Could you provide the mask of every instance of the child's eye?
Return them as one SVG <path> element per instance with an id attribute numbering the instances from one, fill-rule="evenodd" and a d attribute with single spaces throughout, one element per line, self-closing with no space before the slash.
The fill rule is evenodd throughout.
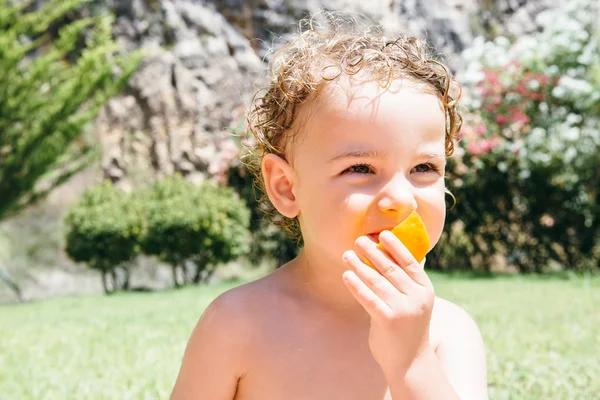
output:
<path id="1" fill-rule="evenodd" d="M 342 171 L 342 174 L 350 173 L 351 174 L 369 174 L 374 173 L 374 172 L 372 168 L 369 164 L 355 164 L 346 169 L 346 170 Z"/>
<path id="2" fill-rule="evenodd" d="M 439 170 L 437 166 L 433 164 L 429 163 L 423 163 L 425 164 L 420 164 L 414 167 L 412 171 L 412 172 L 421 173 L 435 172 L 439 172 Z"/>

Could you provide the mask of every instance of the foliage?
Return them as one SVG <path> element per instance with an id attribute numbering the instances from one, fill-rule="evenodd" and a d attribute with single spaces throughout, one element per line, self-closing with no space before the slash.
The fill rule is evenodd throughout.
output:
<path id="1" fill-rule="evenodd" d="M 553 263 L 572 269 L 585 269 L 600 265 L 600 73 L 600 31 L 596 28 L 599 3 L 588 0 L 577 0 L 540 14 L 537 22 L 544 28 L 534 35 L 511 40 L 501 37 L 487 42 L 479 38 L 464 55 L 466 72 L 462 78 L 468 110 L 462 132 L 461 146 L 447 176 L 458 199 L 456 208 L 448 214 L 448 228 L 435 255 L 441 268 L 451 268 L 451 264 L 473 267 L 476 262 L 489 269 L 496 254 L 504 255 L 510 264 L 522 271 L 542 272 Z M 445 262 L 442 253 L 450 256 Z M 464 233 L 471 239 L 464 241 Z"/>
<path id="2" fill-rule="evenodd" d="M 0 194 L 0 219 L 16 212 L 39 199 L 85 166 L 94 154 L 94 146 L 84 141 L 82 135 L 88 123 L 92 121 L 106 100 L 121 91 L 140 60 L 140 52 L 129 55 L 119 55 L 117 46 L 111 36 L 112 17 L 108 15 L 79 19 L 63 23 L 85 0 L 48 0 L 37 9 L 26 7 L 28 3 L 0 0 Z"/>
<path id="3" fill-rule="evenodd" d="M 106 279 L 109 272 L 113 278 L 113 289 L 117 288 L 115 268 L 124 267 L 135 258 L 139 251 L 138 242 L 142 227 L 142 217 L 136 203 L 132 200 L 132 196 L 114 187 L 110 183 L 106 182 L 85 192 L 81 200 L 70 209 L 65 217 L 65 221 L 69 229 L 66 238 L 66 252 L 74 261 L 88 264 L 92 268 L 101 271 L 105 290 L 109 292 Z M 128 279 L 121 286 L 126 290 Z"/>
<path id="4" fill-rule="evenodd" d="M 186 262 L 191 261 L 197 267 L 192 280 L 196 283 L 208 279 L 212 270 L 205 270 L 210 266 L 214 267 L 220 263 L 226 263 L 235 259 L 248 251 L 249 221 L 249 210 L 231 188 L 219 187 L 208 181 L 198 187 L 178 176 L 157 180 L 151 187 L 138 195 L 144 211 L 144 232 L 141 242 L 144 254 L 154 255 L 173 266 L 175 286 L 179 286 L 176 274 L 177 267 L 182 267 L 187 278 Z"/>
<path id="5" fill-rule="evenodd" d="M 112 274 L 115 281 L 115 268 L 125 266 L 141 252 L 173 265 L 174 283 L 178 287 L 177 268 L 183 269 L 184 279 L 198 283 L 209 278 L 218 264 L 229 262 L 248 252 L 249 222 L 249 211 L 232 189 L 217 186 L 210 181 L 198 186 L 178 176 L 161 179 L 133 194 L 127 194 L 108 183 L 101 184 L 86 192 L 80 201 L 71 208 L 66 217 L 66 223 L 69 228 L 66 239 L 66 252 L 74 261 L 86 263 L 92 268 L 102 271 L 104 283 L 108 273 Z M 194 275 L 190 277 L 189 263 L 196 265 Z"/>

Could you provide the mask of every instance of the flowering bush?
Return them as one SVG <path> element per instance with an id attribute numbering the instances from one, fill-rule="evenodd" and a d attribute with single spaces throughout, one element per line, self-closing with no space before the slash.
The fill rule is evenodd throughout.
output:
<path id="1" fill-rule="evenodd" d="M 464 97 L 467 110 L 456 155 L 449 169 L 449 183 L 458 200 L 455 210 L 448 213 L 447 246 L 441 245 L 437 254 L 441 268 L 450 268 L 450 263 L 462 263 L 472 267 L 478 262 L 486 269 L 492 268 L 492 257 L 500 254 L 519 270 L 541 272 L 554 262 L 570 269 L 597 267 L 600 257 L 600 32 L 598 25 L 599 5 L 593 0 L 577 0 L 539 14 L 537 21 L 541 28 L 537 34 L 512 40 L 502 37 L 487 42 L 480 38 L 463 55 L 465 72 L 460 78 L 465 88 Z M 459 231 L 465 231 L 472 240 L 459 242 Z M 441 256 L 444 251 L 452 256 L 446 261 Z"/>

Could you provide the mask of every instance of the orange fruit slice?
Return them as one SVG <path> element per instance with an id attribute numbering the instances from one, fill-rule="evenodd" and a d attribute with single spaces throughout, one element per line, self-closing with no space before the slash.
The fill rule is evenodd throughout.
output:
<path id="1" fill-rule="evenodd" d="M 407 248 L 419 263 L 424 259 L 430 248 L 430 242 L 425 225 L 417 213 L 414 210 L 405 220 L 395 227 L 391 231 Z M 384 248 L 380 243 L 379 245 L 382 249 Z"/>
<path id="2" fill-rule="evenodd" d="M 413 211 L 406 219 L 391 230 L 391 231 L 407 248 L 419 263 L 424 259 L 429 250 L 430 242 L 425 226 L 423 222 L 417 213 Z M 365 263 L 374 268 L 372 264 L 368 261 Z M 385 249 L 380 242 L 378 246 L 385 250 Z"/>

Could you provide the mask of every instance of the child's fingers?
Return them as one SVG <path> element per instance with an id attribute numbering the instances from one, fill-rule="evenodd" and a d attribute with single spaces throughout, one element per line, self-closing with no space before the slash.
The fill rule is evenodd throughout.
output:
<path id="1" fill-rule="evenodd" d="M 343 254 L 343 259 L 361 281 L 365 285 L 380 299 L 389 307 L 393 308 L 398 306 L 404 294 L 400 293 L 396 287 L 385 277 L 363 262 L 354 251 L 348 251 Z"/>
<path id="2" fill-rule="evenodd" d="M 369 314 L 373 318 L 378 319 L 390 315 L 392 311 L 390 307 L 373 292 L 353 271 L 348 270 L 343 273 L 343 279 L 350 292 L 355 298 Z"/>
<path id="3" fill-rule="evenodd" d="M 407 295 L 416 287 L 415 283 L 403 268 L 395 261 L 388 256 L 385 251 L 372 241 L 365 237 L 361 237 L 356 242 L 357 248 L 362 255 L 390 282 L 397 290 Z"/>
<path id="4" fill-rule="evenodd" d="M 379 238 L 381 243 L 385 249 L 412 280 L 422 286 L 431 286 L 431 282 L 423 266 L 414 257 L 401 241 L 389 231 L 383 231 Z"/>

